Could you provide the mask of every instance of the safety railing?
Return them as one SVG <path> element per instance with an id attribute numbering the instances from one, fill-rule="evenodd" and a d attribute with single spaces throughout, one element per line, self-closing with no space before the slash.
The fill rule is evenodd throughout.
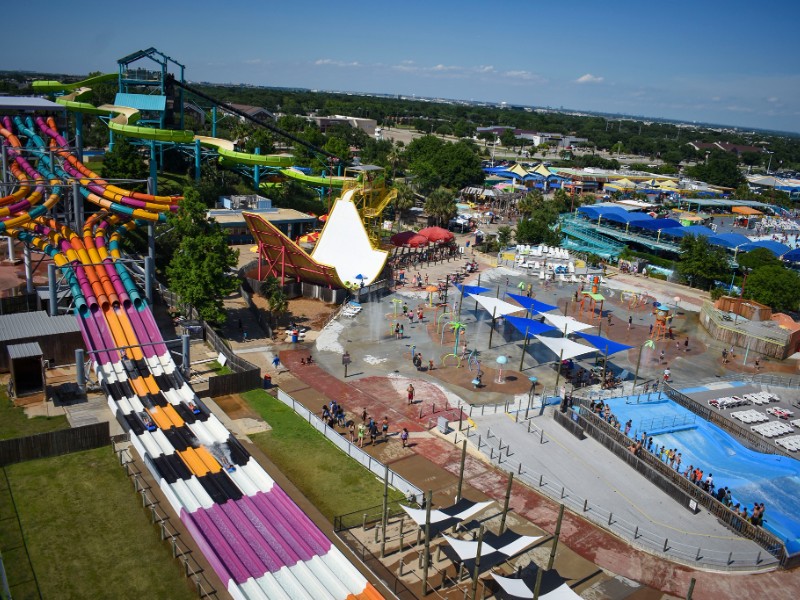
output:
<path id="1" fill-rule="evenodd" d="M 516 459 L 510 444 L 489 430 L 482 432 L 474 428 L 468 428 L 464 433 L 472 443 L 498 467 L 514 473 L 516 477 L 538 492 L 564 505 L 573 512 L 620 537 L 639 549 L 660 555 L 682 564 L 728 570 L 751 570 L 773 566 L 785 558 L 785 549 L 778 539 L 767 532 L 740 520 L 741 529 L 751 533 L 751 539 L 761 544 L 764 550 L 754 551 L 722 551 L 693 546 L 665 537 L 642 526 L 624 519 L 614 512 L 571 490 L 547 474 L 541 473 Z M 642 462 L 625 447 L 617 455 L 639 471 L 662 489 L 672 487 L 663 475 L 651 469 L 641 470 Z M 538 428 L 531 428 L 527 421 L 522 420 L 518 423 L 543 444 L 546 440 L 546 433 Z M 580 427 L 590 435 L 600 429 L 574 413 L 581 420 Z M 621 445 L 610 436 L 604 436 L 603 444 L 612 450 Z M 570 420 L 567 416 L 558 411 L 554 411 L 555 419 Z M 722 513 L 723 504 L 714 508 L 713 514 Z M 694 485 L 696 489 L 691 491 L 703 492 Z M 622 432 L 613 430 L 622 437 Z"/>

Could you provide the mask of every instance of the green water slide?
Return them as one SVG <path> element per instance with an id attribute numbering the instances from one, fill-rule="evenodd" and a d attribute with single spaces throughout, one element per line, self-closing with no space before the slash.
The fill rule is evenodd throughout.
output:
<path id="1" fill-rule="evenodd" d="M 333 176 L 334 177 L 327 177 L 308 175 L 300 171 L 293 169 L 281 169 L 280 173 L 285 176 L 307 184 L 318 186 L 342 188 L 346 181 L 354 181 L 353 178 Z"/>
<path id="2" fill-rule="evenodd" d="M 72 83 L 66 83 L 50 80 L 34 81 L 32 85 L 34 90 L 40 93 L 50 93 L 72 91 L 82 88 L 89 87 L 98 83 L 117 79 L 118 75 L 115 73 L 108 73 L 91 77 L 81 81 Z"/>

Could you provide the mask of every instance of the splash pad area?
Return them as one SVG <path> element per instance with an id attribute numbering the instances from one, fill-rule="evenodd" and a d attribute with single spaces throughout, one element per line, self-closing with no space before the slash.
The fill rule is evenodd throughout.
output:
<path id="1" fill-rule="evenodd" d="M 730 434 L 662 395 L 652 393 L 648 395 L 615 398 L 605 401 L 622 424 L 629 419 L 633 421 L 631 435 L 642 432 L 640 425 L 656 425 L 655 429 L 646 433 L 653 436 L 654 447 L 676 448 L 682 455 L 681 471 L 690 465 L 701 468 L 705 475 L 712 474 L 716 488 L 727 486 L 731 491 L 733 501 L 747 507 L 749 512 L 755 502 L 763 502 L 766 506 L 764 528 L 786 541 L 787 552 L 792 555 L 800 550 L 800 461 L 785 456 L 766 454 L 749 449 Z M 708 388 L 696 387 L 680 391 L 684 393 L 700 392 Z M 730 382 L 731 388 L 744 387 L 744 383 Z"/>

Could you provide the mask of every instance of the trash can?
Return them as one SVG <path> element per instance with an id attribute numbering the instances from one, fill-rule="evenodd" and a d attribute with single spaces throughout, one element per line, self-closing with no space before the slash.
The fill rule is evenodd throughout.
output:
<path id="1" fill-rule="evenodd" d="M 297 329 L 293 329 L 291 333 L 291 342 L 293 343 L 297 343 L 299 338 L 299 330 Z"/>
<path id="2" fill-rule="evenodd" d="M 271 375 L 267 374 L 266 373 L 263 377 L 263 389 L 270 389 L 272 386 L 272 380 Z"/>

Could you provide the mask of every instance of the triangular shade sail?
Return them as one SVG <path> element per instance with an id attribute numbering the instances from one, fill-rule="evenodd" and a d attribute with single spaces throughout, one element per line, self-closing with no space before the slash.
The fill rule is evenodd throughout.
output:
<path id="1" fill-rule="evenodd" d="M 478 286 L 473 286 L 461 284 L 456 284 L 455 287 L 465 295 L 480 294 L 489 291 L 489 288 Z"/>
<path id="2" fill-rule="evenodd" d="M 610 356 L 618 352 L 632 348 L 632 346 L 619 343 L 597 335 L 593 335 L 580 332 L 576 334 L 587 341 L 600 351 L 606 353 Z"/>
<path id="3" fill-rule="evenodd" d="M 507 529 L 502 535 L 496 535 L 491 532 L 485 532 L 480 550 L 480 571 L 484 572 L 496 565 L 504 562 L 523 552 L 539 540 L 542 536 L 524 536 Z M 474 571 L 479 542 L 461 540 L 447 536 L 443 536 L 456 556 L 451 556 L 451 552 L 445 547 L 445 554 L 462 563 L 470 572 Z"/>
<path id="4" fill-rule="evenodd" d="M 562 360 L 567 360 L 588 354 L 597 352 L 596 349 L 573 341 L 566 338 L 553 338 L 536 335 L 535 337 L 553 352 L 556 356 L 560 356 Z"/>
<path id="5" fill-rule="evenodd" d="M 477 301 L 482 307 L 495 317 L 499 317 L 524 310 L 519 306 L 511 304 L 502 300 L 485 296 L 481 296 L 470 293 L 470 297 Z"/>
<path id="6" fill-rule="evenodd" d="M 431 510 L 430 517 L 431 538 L 435 536 L 456 524 L 469 519 L 491 505 L 493 501 L 477 502 L 473 502 L 466 499 L 462 499 L 453 506 L 443 509 Z M 404 511 L 421 527 L 425 527 L 426 517 L 426 509 L 416 509 L 401 505 Z"/>
<path id="7" fill-rule="evenodd" d="M 509 597 L 529 600 L 533 600 L 536 579 L 537 569 L 525 569 L 522 578 L 513 578 L 505 577 L 492 573 L 491 575 Z M 538 596 L 542 600 L 576 600 L 581 597 L 570 588 L 565 579 L 559 575 L 556 569 L 543 572 Z"/>
<path id="8" fill-rule="evenodd" d="M 554 330 L 554 326 L 542 323 L 540 319 L 533 319 L 514 316 L 509 315 L 504 318 L 518 331 L 524 335 L 537 335 L 549 331 Z"/>
<path id="9" fill-rule="evenodd" d="M 522 295 L 507 293 L 506 295 L 514 300 L 531 312 L 542 313 L 557 309 L 557 306 L 550 305 Z"/>
<path id="10" fill-rule="evenodd" d="M 594 327 L 594 325 L 589 324 L 578 321 L 572 317 L 560 315 L 561 314 L 546 313 L 543 316 L 560 331 L 564 333 L 566 327 L 566 334 L 569 334 L 588 329 Z"/>

